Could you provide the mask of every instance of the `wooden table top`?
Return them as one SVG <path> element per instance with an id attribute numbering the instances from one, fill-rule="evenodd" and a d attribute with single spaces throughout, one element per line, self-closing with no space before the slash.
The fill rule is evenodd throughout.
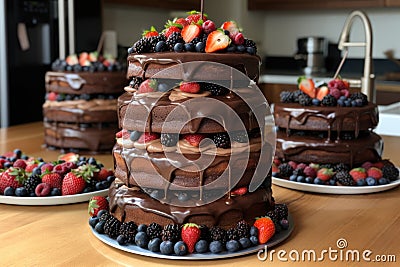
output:
<path id="1" fill-rule="evenodd" d="M 294 262 L 299 266 L 376 266 L 378 261 L 367 262 L 361 258 L 363 252 L 368 259 L 374 260 L 377 256 L 390 262 L 382 263 L 378 266 L 399 266 L 394 261 L 400 262 L 400 187 L 381 193 L 358 195 L 336 195 L 309 193 L 273 186 L 274 198 L 280 203 L 287 203 L 294 222 L 294 230 L 287 240 L 268 250 L 270 256 L 271 250 L 282 251 L 281 257 L 293 263 L 289 256 L 300 255 L 300 261 Z M 199 261 L 193 262 L 174 260 L 164 260 L 136 255 L 118 250 L 103 243 L 92 234 L 88 224 L 87 203 L 56 206 L 20 206 L 0 204 L 0 266 L 142 266 L 241 266 L 283 266 L 288 263 L 278 259 L 277 252 L 264 261 L 260 261 L 256 254 L 228 259 Z M 50 151 L 43 147 L 43 133 L 42 122 L 28 124 L 0 129 L 0 153 L 18 148 L 29 155 L 42 157 L 46 160 L 55 160 L 60 152 Z M 389 158 L 400 167 L 400 137 L 383 137 L 385 144 L 384 158 Z M 111 155 L 95 155 L 108 167 L 112 167 L 113 160 Z M 307 261 L 307 255 L 313 249 L 318 258 L 323 255 L 323 260 Z M 347 247 L 343 249 L 338 248 L 337 243 L 338 239 L 346 239 Z M 352 261 L 352 255 L 360 254 L 360 261 Z M 301 261 L 302 253 L 306 256 L 305 261 Z M 350 260 L 346 262 L 346 253 Z M 340 254 L 344 256 L 340 261 Z"/>

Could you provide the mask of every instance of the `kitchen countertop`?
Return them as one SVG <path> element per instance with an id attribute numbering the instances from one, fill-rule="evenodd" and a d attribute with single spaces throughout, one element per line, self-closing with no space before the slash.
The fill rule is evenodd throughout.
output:
<path id="1" fill-rule="evenodd" d="M 287 266 L 286 262 L 279 261 L 275 253 L 272 260 L 260 261 L 255 254 L 235 258 L 211 261 L 211 260 L 191 262 L 174 260 L 164 260 L 135 255 L 115 249 L 99 241 L 91 232 L 88 224 L 87 203 L 57 206 L 17 206 L 0 204 L 1 213 L 0 220 L 0 261 L 2 266 L 167 266 Z M 319 255 L 325 250 L 338 250 L 337 241 L 344 238 L 347 243 L 347 248 L 339 251 L 372 251 L 370 258 L 381 255 L 394 255 L 399 262 L 400 258 L 399 250 L 400 244 L 400 187 L 381 193 L 358 195 L 335 195 L 308 193 L 286 189 L 273 185 L 272 189 L 277 202 L 287 203 L 294 222 L 294 230 L 287 240 L 272 249 L 276 251 L 282 250 L 288 254 L 293 251 L 301 252 L 315 250 Z M 40 122 L 0 129 L 0 153 L 19 148 L 29 155 L 42 157 L 46 160 L 56 160 L 58 151 L 49 151 L 43 147 L 43 128 Z M 324 260 L 315 262 L 303 261 L 297 262 L 298 266 L 365 266 L 376 266 L 376 262 L 368 264 L 361 259 L 361 262 L 329 259 L 327 253 Z M 390 158 L 398 167 L 400 164 L 400 137 L 384 136 L 385 148 L 383 158 Z M 111 154 L 107 155 L 95 155 L 108 167 L 112 167 L 113 161 Z M 386 262 L 381 266 L 398 266 L 392 262 Z"/>

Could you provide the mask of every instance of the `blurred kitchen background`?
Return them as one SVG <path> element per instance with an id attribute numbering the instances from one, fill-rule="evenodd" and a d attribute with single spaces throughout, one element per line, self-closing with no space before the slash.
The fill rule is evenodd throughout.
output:
<path id="1" fill-rule="evenodd" d="M 362 10 L 370 17 L 373 33 L 373 46 L 374 72 L 376 76 L 377 104 L 386 105 L 400 101 L 400 59 L 400 0 L 331 0 L 317 1 L 305 0 L 301 1 L 285 0 L 205 0 L 205 13 L 218 24 L 233 18 L 244 30 L 245 36 L 257 42 L 259 54 L 263 60 L 262 75 L 259 86 L 270 103 L 278 100 L 280 91 L 295 88 L 297 77 L 304 74 L 305 61 L 295 57 L 299 50 L 299 40 L 308 37 L 318 37 L 323 39 L 322 51 L 316 51 L 323 56 L 323 65 L 317 71 L 307 74 L 316 78 L 327 79 L 332 76 L 338 65 L 342 54 L 337 48 L 338 40 L 347 16 L 354 10 Z M 57 0 L 30 1 L 16 0 L 1 0 L 0 9 L 0 104 L 2 127 L 26 122 L 42 120 L 41 113 L 44 94 L 44 72 L 49 69 L 50 63 L 58 57 L 57 32 Z M 200 8 L 200 0 L 167 0 L 163 1 L 149 0 L 75 0 L 76 28 L 76 52 L 95 50 L 102 31 L 115 31 L 122 52 L 140 38 L 142 31 L 152 25 L 161 30 L 166 20 L 183 14 L 187 11 Z M 363 72 L 364 48 L 349 48 L 349 54 L 341 73 L 342 77 L 360 78 Z M 360 20 L 355 20 L 350 36 L 351 41 L 364 41 L 365 37 L 363 25 Z M 21 35 L 25 27 L 30 45 L 25 51 L 21 45 Z M 29 7 L 39 7 L 37 12 Z M 20 28 L 22 22 L 25 26 Z"/>

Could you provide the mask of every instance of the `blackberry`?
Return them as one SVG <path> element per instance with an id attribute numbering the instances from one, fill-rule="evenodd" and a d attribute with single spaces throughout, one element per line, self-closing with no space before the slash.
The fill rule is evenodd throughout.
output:
<path id="1" fill-rule="evenodd" d="M 312 103 L 312 98 L 306 94 L 302 94 L 298 96 L 298 103 L 304 106 L 310 106 Z"/>
<path id="2" fill-rule="evenodd" d="M 384 177 L 392 181 L 397 180 L 397 179 L 399 176 L 399 171 L 394 165 L 390 164 L 387 164 L 382 167 L 382 173 L 383 177 Z"/>
<path id="3" fill-rule="evenodd" d="M 140 85 L 143 81 L 143 78 L 139 77 L 134 77 L 130 83 L 131 84 L 129 84 L 131 88 L 138 89 Z"/>
<path id="4" fill-rule="evenodd" d="M 181 230 L 181 229 L 180 225 L 176 224 L 169 224 L 163 227 L 165 228 L 162 231 L 162 240 L 165 241 L 169 240 L 170 241 L 174 243 L 175 243 L 181 239 L 181 234 L 180 236 Z"/>
<path id="5" fill-rule="evenodd" d="M 246 221 L 242 220 L 238 222 L 236 226 L 237 233 L 239 237 L 239 239 L 242 238 L 249 238 L 250 236 L 250 226 Z"/>
<path id="6" fill-rule="evenodd" d="M 293 175 L 300 176 L 306 176 L 304 172 L 304 169 L 297 169 L 293 170 L 292 176 Z"/>
<path id="7" fill-rule="evenodd" d="M 173 133 L 162 133 L 161 136 L 160 141 L 161 139 L 161 144 L 168 147 L 171 147 L 176 145 L 179 139 L 179 134 Z"/>
<path id="8" fill-rule="evenodd" d="M 281 164 L 280 164 L 278 168 L 279 170 L 279 172 L 282 177 L 289 177 L 293 174 L 293 170 L 292 166 L 287 163 L 283 163 Z"/>
<path id="9" fill-rule="evenodd" d="M 164 35 L 157 35 L 159 36 L 155 36 L 148 38 L 150 40 L 148 41 L 150 45 L 150 52 L 155 52 L 156 50 L 157 43 L 161 41 L 166 41 L 166 39 Z"/>
<path id="10" fill-rule="evenodd" d="M 161 225 L 158 224 L 153 222 L 148 226 L 146 231 L 147 235 L 148 236 L 150 240 L 154 238 L 161 238 L 162 232 L 163 229 Z"/>
<path id="11" fill-rule="evenodd" d="M 133 48 L 136 53 L 145 53 L 150 51 L 150 44 L 148 38 L 140 38 L 135 44 L 134 42 Z"/>
<path id="12" fill-rule="evenodd" d="M 104 233 L 108 235 L 110 237 L 115 239 L 119 234 L 120 232 L 121 222 L 113 216 L 111 216 L 105 221 L 104 228 Z"/>
<path id="13" fill-rule="evenodd" d="M 364 106 L 368 104 L 368 99 L 367 95 L 364 94 L 360 92 L 357 92 L 350 95 L 350 100 L 355 100 L 360 99 L 362 101 L 362 105 Z"/>
<path id="14" fill-rule="evenodd" d="M 223 244 L 225 244 L 227 241 L 226 231 L 223 229 L 217 226 L 213 226 L 210 230 L 210 234 L 212 242 L 213 241 L 219 241 Z"/>
<path id="15" fill-rule="evenodd" d="M 196 37 L 191 41 L 189 42 L 195 45 L 199 42 L 202 42 L 202 38 L 200 37 Z"/>
<path id="16" fill-rule="evenodd" d="M 222 133 L 218 133 L 213 135 L 212 139 L 215 144 L 218 148 L 230 148 L 231 144 L 230 143 L 230 138 L 228 134 L 224 132 Z"/>
<path id="17" fill-rule="evenodd" d="M 249 139 L 247 131 L 235 131 L 231 133 L 232 140 L 240 143 L 245 143 L 249 142 Z"/>
<path id="18" fill-rule="evenodd" d="M 174 32 L 167 38 L 166 43 L 170 51 L 173 51 L 175 44 L 180 43 L 185 43 L 182 37 L 180 32 Z"/>
<path id="19" fill-rule="evenodd" d="M 255 51 L 257 51 L 257 47 L 255 42 L 253 40 L 245 38 L 244 42 L 244 46 L 247 47 L 251 47 L 255 49 Z"/>
<path id="20" fill-rule="evenodd" d="M 278 216 L 279 220 L 286 219 L 287 219 L 288 215 L 288 208 L 286 204 L 275 204 L 275 209 L 274 207 L 275 212 Z"/>
<path id="21" fill-rule="evenodd" d="M 297 90 L 292 93 L 293 101 L 294 103 L 298 103 L 299 102 L 299 98 L 301 95 L 305 95 L 305 93 L 300 90 Z"/>
<path id="22" fill-rule="evenodd" d="M 200 237 L 200 239 L 206 240 L 207 242 L 211 241 L 210 229 L 205 225 L 203 224 L 198 226 L 200 227 L 199 228 L 201 232 Z"/>
<path id="23" fill-rule="evenodd" d="M 212 95 L 217 96 L 222 96 L 228 94 L 229 91 L 230 90 L 220 85 L 212 83 L 202 83 L 201 86 L 202 90 L 209 91 Z"/>
<path id="24" fill-rule="evenodd" d="M 334 177 L 336 177 L 335 178 L 339 184 L 345 186 L 349 186 L 354 185 L 354 181 L 352 177 L 349 173 L 348 171 L 340 171 L 336 173 Z"/>
<path id="25" fill-rule="evenodd" d="M 325 96 L 324 96 L 321 102 L 322 105 L 325 106 L 335 106 L 337 105 L 337 101 L 335 97 L 329 94 Z"/>
<path id="26" fill-rule="evenodd" d="M 294 102 L 293 99 L 293 93 L 289 91 L 284 91 L 280 93 L 280 99 L 282 103 L 290 103 Z"/>
<path id="27" fill-rule="evenodd" d="M 340 171 L 349 171 L 350 169 L 351 168 L 347 165 L 343 163 L 339 163 L 333 166 L 333 171 L 337 172 Z"/>
<path id="28" fill-rule="evenodd" d="M 279 216 L 275 210 L 271 210 L 267 212 L 266 215 L 267 216 L 276 224 L 279 222 Z"/>
<path id="29" fill-rule="evenodd" d="M 100 217 L 99 216 L 99 221 L 106 221 L 111 217 L 113 216 L 107 211 L 103 213 L 102 213 Z"/>
<path id="30" fill-rule="evenodd" d="M 128 244 L 129 243 L 134 243 L 135 237 L 135 236 L 137 233 L 137 225 L 132 221 L 128 222 L 126 222 L 122 223 L 120 227 L 119 234 L 124 236 L 126 239 Z"/>
<path id="31" fill-rule="evenodd" d="M 41 179 L 39 175 L 30 175 L 26 181 L 24 182 L 24 186 L 26 189 L 28 193 L 28 195 L 35 192 L 35 189 L 37 185 L 41 183 L 42 180 Z"/>
<path id="32" fill-rule="evenodd" d="M 227 240 L 229 241 L 230 240 L 239 240 L 239 236 L 238 232 L 236 228 L 231 228 L 226 231 Z"/>

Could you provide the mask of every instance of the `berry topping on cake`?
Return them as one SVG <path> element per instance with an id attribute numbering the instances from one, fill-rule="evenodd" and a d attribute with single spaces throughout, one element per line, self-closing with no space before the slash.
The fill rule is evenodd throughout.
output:
<path id="1" fill-rule="evenodd" d="M 324 86 L 317 88 L 316 98 L 321 101 L 322 101 L 323 98 L 329 94 L 329 90 L 328 87 Z"/>
<path id="2" fill-rule="evenodd" d="M 140 84 L 138 91 L 138 93 L 147 93 L 157 91 L 158 85 L 158 83 L 156 79 L 148 79 L 144 81 Z"/>
<path id="3" fill-rule="evenodd" d="M 229 33 L 229 37 L 233 39 L 240 31 L 240 30 L 236 22 L 234 21 L 225 21 L 221 26 L 221 27 L 223 30 L 227 30 Z M 244 43 L 244 38 L 243 41 Z"/>
<path id="4" fill-rule="evenodd" d="M 212 20 L 209 20 L 205 21 L 202 25 L 203 32 L 206 34 L 208 34 L 216 30 L 216 26 L 214 22 Z"/>
<path id="5" fill-rule="evenodd" d="M 139 143 L 147 143 L 157 139 L 160 138 L 159 134 L 155 133 L 152 133 L 146 132 L 141 135 L 141 137 L 136 141 Z"/>
<path id="6" fill-rule="evenodd" d="M 150 26 L 152 27 L 148 30 L 145 30 L 142 35 L 142 36 L 146 38 L 150 38 L 156 36 L 160 35 L 159 34 L 155 28 L 154 26 Z"/>
<path id="7" fill-rule="evenodd" d="M 254 225 L 258 230 L 258 240 L 260 244 L 265 244 L 275 233 L 275 225 L 271 218 L 267 217 L 262 217 L 255 220 Z"/>
<path id="8" fill-rule="evenodd" d="M 196 38 L 199 37 L 202 32 L 202 29 L 200 25 L 196 24 L 191 24 L 186 26 L 182 29 L 182 30 L 181 34 L 183 39 L 186 43 L 189 43 Z"/>
<path id="9" fill-rule="evenodd" d="M 171 133 L 161 133 L 161 137 L 160 138 L 161 144 L 168 147 L 172 147 L 176 145 L 179 139 L 179 134 Z"/>
<path id="10" fill-rule="evenodd" d="M 217 133 L 212 136 L 212 139 L 217 148 L 230 148 L 231 144 L 230 142 L 230 138 L 228 134 L 224 132 L 220 133 Z"/>
<path id="11" fill-rule="evenodd" d="M 199 147 L 200 143 L 205 137 L 205 135 L 201 134 L 185 134 L 183 138 L 193 146 L 195 147 Z"/>
<path id="12" fill-rule="evenodd" d="M 98 212 L 101 210 L 108 210 L 108 202 L 106 198 L 102 196 L 94 196 L 89 200 L 88 211 L 89 215 L 92 216 L 97 216 Z"/>
<path id="13" fill-rule="evenodd" d="M 168 20 L 163 31 L 164 36 L 167 38 L 169 38 L 171 34 L 176 33 L 180 33 L 183 27 L 181 24 L 176 23 L 169 20 Z"/>
<path id="14" fill-rule="evenodd" d="M 200 22 L 205 22 L 207 19 L 207 14 L 204 14 L 203 12 L 203 16 L 201 16 L 201 12 L 199 12 L 195 10 L 189 12 L 188 13 L 187 11 L 188 15 L 186 18 L 186 22 L 187 20 L 188 24 L 196 24 Z"/>
<path id="15" fill-rule="evenodd" d="M 298 80 L 298 86 L 300 90 L 312 98 L 315 98 L 316 94 L 316 90 L 314 81 L 311 78 L 301 77 Z"/>
<path id="16" fill-rule="evenodd" d="M 226 35 L 223 31 L 219 30 L 214 30 L 216 31 L 211 32 L 208 37 L 206 43 L 205 52 L 209 53 L 216 52 L 222 50 L 223 50 L 228 47 L 231 41 L 231 40 L 228 35 Z"/>
<path id="17" fill-rule="evenodd" d="M 198 240 L 200 239 L 201 233 L 201 232 L 198 225 L 193 223 L 187 223 L 182 226 L 181 234 L 182 240 L 186 243 L 188 247 L 188 251 L 191 253 L 193 253 L 195 249 L 195 245 Z"/>
<path id="18" fill-rule="evenodd" d="M 179 88 L 182 92 L 191 93 L 195 94 L 199 92 L 201 88 L 200 89 L 200 84 L 196 82 L 181 82 Z"/>

